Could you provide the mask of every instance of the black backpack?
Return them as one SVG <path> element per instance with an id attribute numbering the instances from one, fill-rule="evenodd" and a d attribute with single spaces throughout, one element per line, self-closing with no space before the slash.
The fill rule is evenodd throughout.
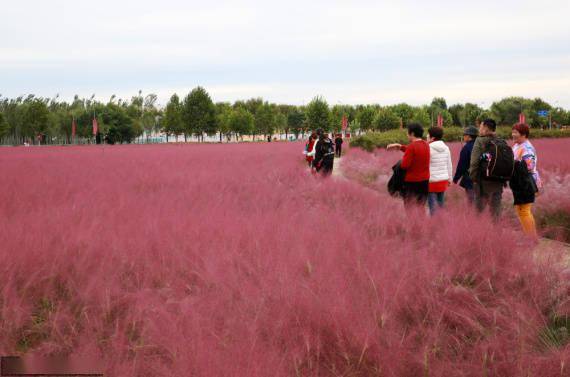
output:
<path id="1" fill-rule="evenodd" d="M 514 201 L 515 205 L 531 203 L 535 202 L 535 196 L 538 190 L 532 174 L 528 171 L 528 167 L 524 161 L 515 161 L 515 166 L 513 174 L 509 183 L 511 189 L 513 193 Z"/>
<path id="2" fill-rule="evenodd" d="M 505 140 L 497 138 L 493 138 L 485 144 L 483 152 L 481 156 L 481 162 L 480 166 L 482 179 L 487 180 L 503 182 L 507 182 L 511 179 L 515 167 L 514 160 L 514 154 L 512 148 L 507 144 Z"/>
<path id="3" fill-rule="evenodd" d="M 390 195 L 394 197 L 401 196 L 403 191 L 404 181 L 406 173 L 401 167 L 401 159 L 392 168 L 393 174 L 389 180 L 387 186 L 388 191 Z"/>
<path id="4" fill-rule="evenodd" d="M 324 158 L 329 157 L 334 155 L 334 146 L 331 140 L 329 139 L 324 139 L 320 144 L 321 153 Z"/>

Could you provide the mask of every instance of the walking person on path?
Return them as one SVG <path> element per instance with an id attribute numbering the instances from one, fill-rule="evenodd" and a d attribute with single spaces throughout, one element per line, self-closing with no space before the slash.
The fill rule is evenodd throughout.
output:
<path id="1" fill-rule="evenodd" d="M 443 127 L 432 127 L 428 130 L 430 153 L 430 172 L 429 185 L 428 204 L 430 215 L 434 215 L 438 207 L 443 208 L 445 200 L 445 193 L 451 184 L 453 171 L 451 157 L 451 153 L 449 147 L 442 141 L 444 132 Z"/>
<path id="2" fill-rule="evenodd" d="M 419 206 L 425 206 L 429 191 L 430 167 L 430 148 L 427 142 L 422 139 L 424 131 L 420 124 L 410 124 L 407 128 L 409 145 L 393 144 L 388 145 L 387 150 L 400 149 L 404 154 L 400 168 L 406 171 L 402 193 L 406 209 L 410 209 Z"/>
<path id="3" fill-rule="evenodd" d="M 528 139 L 530 135 L 530 129 L 528 125 L 520 123 L 514 126 L 512 130 L 512 135 L 514 142 L 513 150 L 514 158 L 516 162 L 515 173 L 510 183 L 514 199 L 514 207 L 524 232 L 532 238 L 537 239 L 537 234 L 535 221 L 532 212 L 532 206 L 535 200 L 536 193 L 541 189 L 542 183 L 537 170 L 537 156 L 535 148 Z"/>
<path id="4" fill-rule="evenodd" d="M 342 149 L 343 139 L 341 134 L 337 134 L 335 140 L 335 148 L 336 156 L 340 158 L 342 153 Z"/>
<path id="5" fill-rule="evenodd" d="M 315 168 L 318 173 L 322 173 L 323 176 L 327 176 L 331 174 L 333 169 L 335 152 L 334 149 L 334 143 L 329 137 L 327 133 L 322 133 L 315 147 L 316 151 L 314 163 Z"/>
<path id="6" fill-rule="evenodd" d="M 475 197 L 473 183 L 469 175 L 469 170 L 472 152 L 475 141 L 478 135 L 478 128 L 471 126 L 464 130 L 463 140 L 466 144 L 461 148 L 460 156 L 454 177 L 453 182 L 460 185 L 465 190 L 468 202 L 470 205 L 474 205 Z"/>
<path id="7" fill-rule="evenodd" d="M 508 145 L 505 140 L 501 139 L 496 136 L 496 122 L 491 119 L 487 119 L 480 124 L 479 132 L 480 136 L 475 141 L 472 152 L 471 157 L 469 173 L 474 185 L 475 199 L 476 207 L 481 214 L 488 205 L 494 220 L 497 221 L 500 217 L 503 188 L 512 175 L 514 167 L 514 159 L 512 150 Z"/>

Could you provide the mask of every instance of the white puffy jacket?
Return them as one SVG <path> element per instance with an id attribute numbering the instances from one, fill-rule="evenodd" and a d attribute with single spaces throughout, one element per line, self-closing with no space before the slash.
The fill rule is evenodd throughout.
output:
<path id="1" fill-rule="evenodd" d="M 443 141 L 439 140 L 430 143 L 430 182 L 452 181 L 453 173 L 451 155 L 450 150 L 446 144 Z"/>

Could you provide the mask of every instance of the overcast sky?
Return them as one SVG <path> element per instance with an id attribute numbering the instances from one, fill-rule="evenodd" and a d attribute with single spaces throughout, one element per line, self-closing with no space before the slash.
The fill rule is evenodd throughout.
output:
<path id="1" fill-rule="evenodd" d="M 3 0 L 0 15 L 0 95 L 11 97 L 31 93 L 50 97 L 58 94 L 67 100 L 77 94 L 107 100 L 112 94 L 128 99 L 140 89 L 145 93 L 157 93 L 163 105 L 174 92 L 184 95 L 197 85 L 205 86 L 215 101 L 230 101 L 258 96 L 279 103 L 304 104 L 316 95 L 323 95 L 330 103 L 427 103 L 435 96 L 444 96 L 449 103 L 471 101 L 489 106 L 492 101 L 510 95 L 538 97 L 570 109 L 570 0 L 418 1 L 399 0 L 354 1 L 314 0 L 264 1 L 100 0 L 96 1 L 70 0 Z"/>

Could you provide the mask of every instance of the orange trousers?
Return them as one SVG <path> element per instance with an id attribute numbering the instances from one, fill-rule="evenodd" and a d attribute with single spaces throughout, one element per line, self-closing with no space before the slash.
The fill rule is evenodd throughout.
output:
<path id="1" fill-rule="evenodd" d="M 537 238 L 537 233 L 535 221 L 532 212 L 532 203 L 528 203 L 530 204 L 515 205 L 515 209 L 518 217 L 523 229 L 524 233 L 533 238 Z"/>

